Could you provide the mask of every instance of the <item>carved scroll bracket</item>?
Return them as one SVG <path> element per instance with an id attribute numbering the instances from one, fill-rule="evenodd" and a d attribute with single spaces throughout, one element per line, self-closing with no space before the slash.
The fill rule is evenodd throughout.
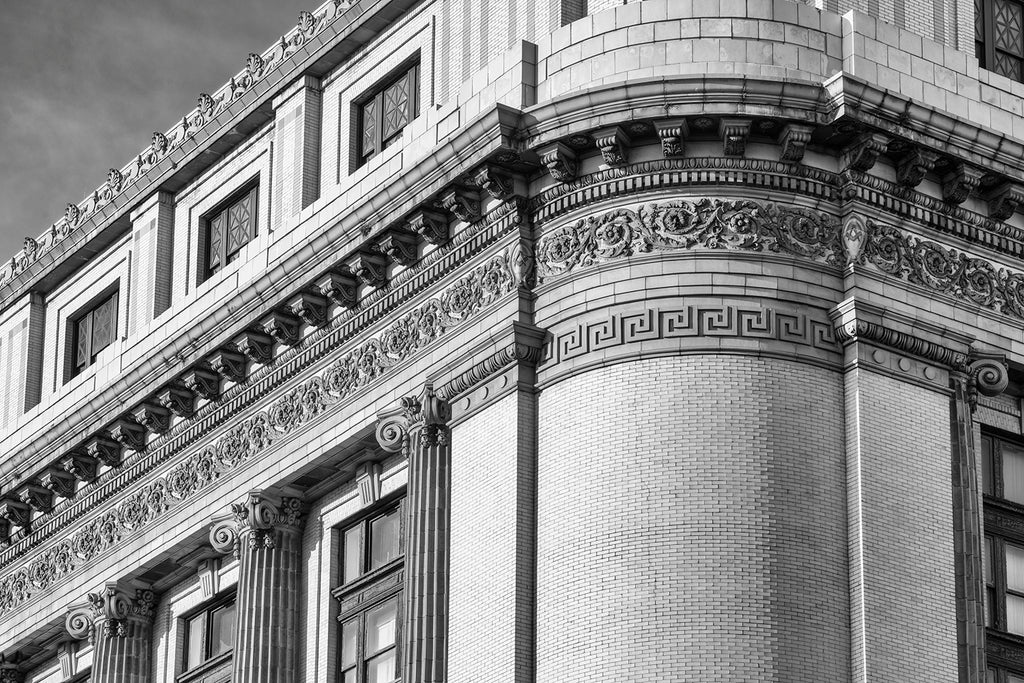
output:
<path id="1" fill-rule="evenodd" d="M 976 411 L 979 394 L 991 397 L 997 396 L 1004 392 L 1008 385 L 1009 378 L 1005 355 L 1001 354 L 979 352 L 972 350 L 969 356 L 968 371 L 968 402 L 972 412 Z"/>
<path id="2" fill-rule="evenodd" d="M 209 538 L 210 544 L 214 550 L 222 554 L 238 557 L 240 548 L 239 539 L 238 521 L 233 514 L 216 516 L 210 528 Z"/>

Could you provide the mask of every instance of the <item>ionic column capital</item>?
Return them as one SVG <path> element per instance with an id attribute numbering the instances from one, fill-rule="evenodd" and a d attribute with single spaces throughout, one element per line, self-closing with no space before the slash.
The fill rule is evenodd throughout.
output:
<path id="1" fill-rule="evenodd" d="M 447 441 L 447 424 L 451 417 L 450 404 L 438 396 L 431 383 L 427 383 L 419 396 L 408 396 L 401 399 L 397 407 L 379 412 L 376 436 L 378 442 L 385 451 L 394 453 L 407 450 L 412 439 L 419 438 L 424 446 L 436 445 Z"/>
<path id="2" fill-rule="evenodd" d="M 255 490 L 250 492 L 242 503 L 233 504 L 231 508 L 237 525 L 239 544 L 250 549 L 273 548 L 276 544 L 274 532 L 296 532 L 301 528 L 302 504 L 299 499 L 290 497 L 276 498 L 262 491 Z"/>
<path id="3" fill-rule="evenodd" d="M 99 592 L 87 594 L 85 602 L 69 606 L 65 621 L 66 630 L 75 639 L 93 642 L 97 634 L 103 637 L 124 637 L 130 634 L 129 623 L 134 622 L 149 623 L 152 619 L 155 600 L 154 591 L 144 588 L 136 589 L 133 594 L 112 582 L 106 584 Z"/>

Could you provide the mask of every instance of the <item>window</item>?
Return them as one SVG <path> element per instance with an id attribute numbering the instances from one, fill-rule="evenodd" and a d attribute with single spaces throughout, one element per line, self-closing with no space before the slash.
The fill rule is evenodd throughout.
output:
<path id="1" fill-rule="evenodd" d="M 984 522 L 986 534 L 982 546 L 984 593 L 984 617 L 987 630 L 986 651 L 989 667 L 986 679 L 993 683 L 1024 683 L 1024 672 L 1017 662 L 1024 660 L 1024 448 L 1019 443 L 986 433 L 981 440 L 980 462 L 982 481 Z"/>
<path id="2" fill-rule="evenodd" d="M 202 219 L 205 248 L 204 252 L 205 270 L 205 277 L 211 276 L 236 258 L 243 247 L 256 236 L 257 198 L 258 187 L 254 184 L 232 197 Z"/>
<path id="3" fill-rule="evenodd" d="M 99 353 L 113 342 L 116 336 L 118 311 L 118 292 L 116 288 L 101 295 L 98 301 L 94 301 L 82 312 L 72 317 L 69 322 L 69 329 L 71 337 L 70 346 L 70 358 L 68 379 L 77 375 L 95 362 Z"/>
<path id="4" fill-rule="evenodd" d="M 980 66 L 1018 81 L 1024 80 L 1024 4 L 1015 0 L 975 0 L 975 29 L 976 55 Z"/>
<path id="5" fill-rule="evenodd" d="M 183 669 L 185 673 L 179 680 L 202 680 L 206 681 L 221 680 L 220 675 L 227 671 L 227 678 L 230 679 L 230 654 L 234 645 L 236 610 L 234 595 L 227 599 L 219 601 L 184 619 L 182 624 L 185 637 Z"/>
<path id="6" fill-rule="evenodd" d="M 401 589 L 403 580 L 402 505 L 395 505 L 383 511 L 369 516 L 341 531 L 341 586 L 332 593 L 341 601 L 339 620 L 341 625 L 338 680 L 342 683 L 390 683 L 400 678 L 399 656 L 402 616 Z"/>
<path id="7" fill-rule="evenodd" d="M 395 77 L 387 81 L 358 102 L 356 108 L 358 158 L 356 166 L 360 166 L 400 137 L 404 127 L 418 115 L 419 83 L 418 75 L 419 67 L 418 63 L 405 68 Z"/>

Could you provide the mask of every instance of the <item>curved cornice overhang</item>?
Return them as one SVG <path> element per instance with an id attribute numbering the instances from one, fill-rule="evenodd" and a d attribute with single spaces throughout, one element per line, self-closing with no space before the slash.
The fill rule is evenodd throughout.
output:
<path id="1" fill-rule="evenodd" d="M 0 288 L 0 310 L 4 309 L 26 290 L 46 288 L 80 267 L 87 258 L 103 249 L 129 228 L 127 213 L 159 188 L 174 192 L 197 176 L 256 129 L 273 119 L 272 98 L 283 88 L 303 74 L 322 75 L 354 53 L 416 3 L 416 0 L 374 0 L 358 3 L 347 9 L 338 8 L 342 14 L 296 51 L 284 59 L 200 129 L 185 139 L 87 218 L 73 228 L 68 236 L 56 242 Z"/>

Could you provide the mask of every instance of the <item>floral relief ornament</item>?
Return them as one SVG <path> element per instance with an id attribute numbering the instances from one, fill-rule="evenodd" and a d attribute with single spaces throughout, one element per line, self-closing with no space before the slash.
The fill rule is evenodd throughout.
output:
<path id="1" fill-rule="evenodd" d="M 257 413 L 228 429 L 223 435 L 109 509 L 105 511 L 23 567 L 0 579 L 0 614 L 11 612 L 33 596 L 34 589 L 41 591 L 162 515 L 165 511 L 198 492 L 230 470 L 270 447 L 280 437 L 302 427 L 442 337 L 446 332 L 523 284 L 519 277 L 532 274 L 531 260 L 523 257 L 522 246 L 517 243 L 496 254 L 423 304 L 391 323 L 380 334 L 350 349 L 321 375 L 309 379 Z"/>

